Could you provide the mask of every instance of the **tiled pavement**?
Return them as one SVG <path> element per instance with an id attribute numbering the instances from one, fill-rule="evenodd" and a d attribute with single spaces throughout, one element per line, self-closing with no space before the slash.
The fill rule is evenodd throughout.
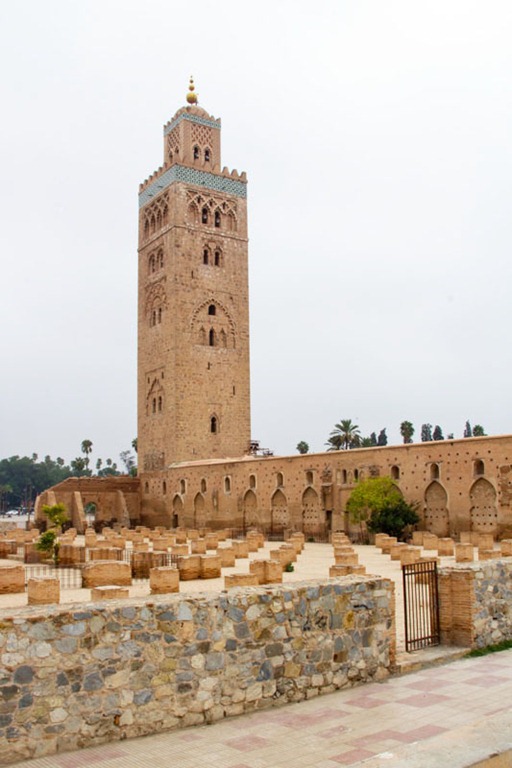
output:
<path id="1" fill-rule="evenodd" d="M 311 699 L 300 703 L 262 711 L 210 725 L 108 744 L 75 752 L 35 759 L 17 764 L 17 768 L 162 768 L 303 768 L 336 768 L 363 763 L 370 768 L 385 766 L 392 768 L 463 768 L 492 753 L 512 748 L 512 650 L 479 658 L 464 658 L 446 665 L 428 668 L 379 683 L 373 683 Z M 503 766 L 512 765 L 506 757 Z"/>

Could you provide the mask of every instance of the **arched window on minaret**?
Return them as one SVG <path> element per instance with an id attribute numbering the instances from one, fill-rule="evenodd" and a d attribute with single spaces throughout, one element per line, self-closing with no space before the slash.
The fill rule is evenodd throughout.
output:
<path id="1" fill-rule="evenodd" d="M 209 346 L 215 346 L 215 332 L 213 328 L 211 328 L 209 332 Z"/>
<path id="2" fill-rule="evenodd" d="M 204 248 L 203 253 L 203 264 L 208 265 L 209 263 L 209 250 L 208 248 Z"/>
<path id="3" fill-rule="evenodd" d="M 218 431 L 218 423 L 217 418 L 216 416 L 212 416 L 210 420 L 210 432 L 215 435 Z"/>
<path id="4" fill-rule="evenodd" d="M 207 207 L 203 207 L 202 210 L 202 223 L 204 224 L 208 224 L 208 209 Z"/>
<path id="5" fill-rule="evenodd" d="M 210 157 L 211 157 L 209 148 L 206 148 L 204 152 L 204 158 L 205 162 L 210 162 Z"/>
<path id="6" fill-rule="evenodd" d="M 199 147 L 196 144 L 193 148 L 193 156 L 194 160 L 195 160 L 199 159 L 200 153 Z"/>
<path id="7" fill-rule="evenodd" d="M 221 216 L 220 211 L 216 210 L 214 213 L 214 225 L 216 228 L 220 228 L 221 226 Z"/>
<path id="8" fill-rule="evenodd" d="M 215 316 L 216 314 L 216 308 L 214 304 L 210 304 L 208 308 L 208 315 L 211 316 Z"/>
<path id="9" fill-rule="evenodd" d="M 214 253 L 214 265 L 216 266 L 220 266 L 221 257 L 221 253 L 219 249 L 216 249 Z"/>

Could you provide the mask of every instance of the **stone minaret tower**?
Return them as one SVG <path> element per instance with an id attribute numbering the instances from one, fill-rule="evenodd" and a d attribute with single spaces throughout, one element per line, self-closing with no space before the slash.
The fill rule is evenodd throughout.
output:
<path id="1" fill-rule="evenodd" d="M 246 192 L 246 175 L 221 167 L 221 122 L 199 107 L 191 78 L 187 102 L 164 127 L 164 165 L 140 186 L 139 201 L 138 361 L 138 437 L 139 471 L 160 470 L 177 461 L 241 456 L 249 451 L 250 427 L 248 282 L 248 254 Z"/>

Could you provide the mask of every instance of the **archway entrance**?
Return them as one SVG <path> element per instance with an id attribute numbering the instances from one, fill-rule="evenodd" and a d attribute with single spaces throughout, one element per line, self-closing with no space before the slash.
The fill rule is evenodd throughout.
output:
<path id="1" fill-rule="evenodd" d="M 480 533 L 491 533 L 496 536 L 498 532 L 498 515 L 496 505 L 496 491 L 489 481 L 483 478 L 479 478 L 473 485 L 470 491 L 470 530 Z"/>
<path id="2" fill-rule="evenodd" d="M 314 489 L 310 487 L 304 493 L 302 498 L 303 516 L 303 532 L 306 538 L 315 538 L 324 539 L 326 535 L 325 514 L 320 506 L 318 495 Z"/>
<path id="3" fill-rule="evenodd" d="M 449 536 L 449 514 L 447 506 L 447 494 L 440 482 L 434 481 L 427 488 L 425 494 L 425 524 L 426 530 L 441 537 L 445 537 Z"/>
<path id="4" fill-rule="evenodd" d="M 172 528 L 178 528 L 183 518 L 183 502 L 180 496 L 176 495 L 173 500 L 172 507 L 172 513 L 173 511 L 172 520 Z"/>
<path id="5" fill-rule="evenodd" d="M 289 517 L 287 505 L 287 500 L 285 495 L 279 488 L 272 497 L 271 504 L 271 534 L 282 534 L 289 526 Z"/>
<path id="6" fill-rule="evenodd" d="M 197 493 L 194 499 L 194 528 L 200 528 L 205 527 L 206 522 L 205 505 L 204 497 L 201 493 Z"/>
<path id="7" fill-rule="evenodd" d="M 257 527 L 259 522 L 257 508 L 257 498 L 253 490 L 248 490 L 244 496 L 243 507 L 243 528 L 244 532 L 251 527 Z"/>

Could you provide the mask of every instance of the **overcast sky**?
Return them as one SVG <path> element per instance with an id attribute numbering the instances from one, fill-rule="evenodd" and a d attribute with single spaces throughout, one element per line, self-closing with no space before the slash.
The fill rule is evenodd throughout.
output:
<path id="1" fill-rule="evenodd" d="M 512 433 L 511 385 L 512 375 L 511 317 L 512 67 L 512 3 L 508 0 L 272 0 L 181 3 L 170 0 L 27 0 L 17 3 L 0 0 L 2 225 L 0 229 L 1 275 L 0 458 L 18 454 L 75 457 L 84 438 L 94 441 L 93 458 L 117 458 L 136 436 L 137 185 L 162 163 L 162 127 L 184 103 L 189 75 L 194 74 L 201 107 L 222 120 L 222 164 L 249 174 L 252 437 L 279 454 L 293 453 L 299 439 L 321 451 L 335 422 L 350 417 L 365 435 L 386 427 L 391 442 L 400 442 L 399 425 L 405 419 L 414 422 L 417 438 L 424 421 L 461 437 L 466 419 L 483 425 L 489 434 Z"/>

